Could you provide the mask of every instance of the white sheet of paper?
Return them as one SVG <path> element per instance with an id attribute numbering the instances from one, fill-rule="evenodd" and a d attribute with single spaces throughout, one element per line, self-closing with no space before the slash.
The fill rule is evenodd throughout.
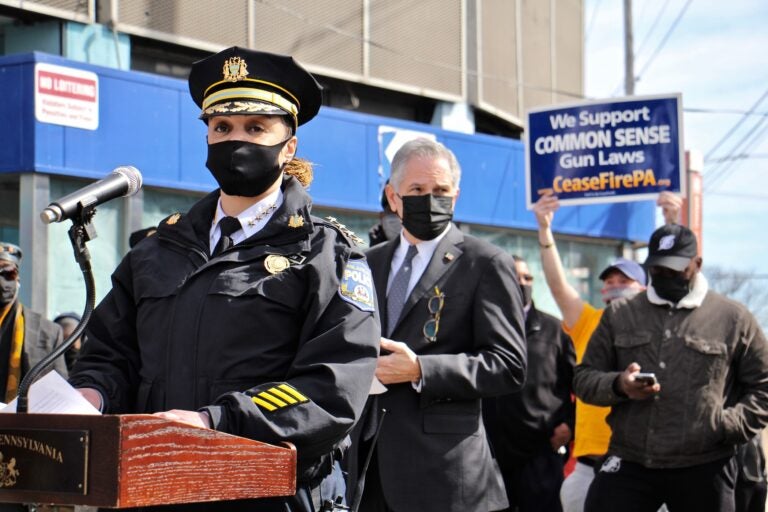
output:
<path id="1" fill-rule="evenodd" d="M 95 408 L 54 369 L 44 376 L 33 383 L 30 388 L 28 398 L 28 413 L 101 415 L 100 411 Z M 0 413 L 15 413 L 17 400 L 15 399 L 1 409 Z"/>

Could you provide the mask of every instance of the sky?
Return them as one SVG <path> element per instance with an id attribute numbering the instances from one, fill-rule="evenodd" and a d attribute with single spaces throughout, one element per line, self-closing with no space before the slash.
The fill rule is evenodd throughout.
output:
<path id="1" fill-rule="evenodd" d="M 748 273 L 768 284 L 768 236 L 764 227 L 768 226 L 768 27 L 768 0 L 633 0 L 633 19 L 636 95 L 682 93 L 684 148 L 699 150 L 705 158 L 703 170 L 704 191 L 703 204 L 703 253 L 705 276 L 707 265 Z M 624 55 L 623 0 L 585 0 L 585 93 L 589 98 L 600 99 L 624 96 Z"/>

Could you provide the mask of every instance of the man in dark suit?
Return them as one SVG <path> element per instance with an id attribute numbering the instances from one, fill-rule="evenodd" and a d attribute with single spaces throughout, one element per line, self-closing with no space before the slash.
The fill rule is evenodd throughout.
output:
<path id="1" fill-rule="evenodd" d="M 389 389 L 369 405 L 374 414 L 386 410 L 365 483 L 361 511 L 491 511 L 507 507 L 502 479 L 487 442 L 481 415 L 481 398 L 518 391 L 525 379 L 526 357 L 522 300 L 511 257 L 491 244 L 461 232 L 451 221 L 459 188 L 460 168 L 453 153 L 441 144 L 420 138 L 404 145 L 393 159 L 390 183 L 385 190 L 390 207 L 403 219 L 403 229 L 399 237 L 371 249 L 367 254 L 377 292 L 382 318 L 381 353 L 375 375 Z M 361 425 L 363 441 L 376 421 L 369 419 Z M 365 442 L 360 443 L 359 450 L 365 452 Z"/>

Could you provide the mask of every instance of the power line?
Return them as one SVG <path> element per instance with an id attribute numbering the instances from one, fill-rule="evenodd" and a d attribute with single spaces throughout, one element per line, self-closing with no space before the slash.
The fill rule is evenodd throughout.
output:
<path id="1" fill-rule="evenodd" d="M 595 22 L 601 1 L 602 0 L 596 0 L 587 28 L 584 38 L 584 42 L 586 43 L 588 39 Z"/>
<path id="2" fill-rule="evenodd" d="M 751 116 L 768 116 L 768 112 L 754 112 L 749 110 L 737 109 L 724 109 L 702 108 L 683 108 L 683 112 L 694 113 L 717 114 L 733 114 Z"/>
<path id="3" fill-rule="evenodd" d="M 635 81 L 639 81 L 646 70 L 658 55 L 677 26 L 685 13 L 692 2 L 692 0 L 688 0 L 680 11 L 670 27 L 662 38 L 662 39 L 639 73 L 635 73 L 634 78 Z M 610 96 L 614 96 L 623 88 L 624 84 L 623 82 L 617 86 Z"/>
<path id="4" fill-rule="evenodd" d="M 748 116 L 745 113 L 742 118 L 716 143 L 714 147 L 709 150 L 705 156 L 705 159 L 708 159 L 722 144 L 726 142 L 735 131 L 745 122 Z M 765 98 L 768 97 L 768 89 L 766 89 L 762 96 L 752 105 L 748 111 L 750 114 L 756 110 L 760 105 Z"/>
<path id="5" fill-rule="evenodd" d="M 718 163 L 730 161 L 734 160 L 753 159 L 764 159 L 768 158 L 768 153 L 750 154 L 743 153 L 727 157 L 707 159 L 704 160 L 705 163 Z"/>
<path id="6" fill-rule="evenodd" d="M 768 118 L 763 117 L 732 149 L 726 157 L 732 157 L 738 151 L 748 151 L 762 140 L 763 136 L 768 132 L 768 124 L 760 128 Z M 729 160 L 722 168 L 718 168 L 714 174 L 709 173 L 710 178 L 705 183 L 704 190 L 713 189 L 725 179 L 735 169 L 733 160 Z"/>
<path id="7" fill-rule="evenodd" d="M 669 0 L 665 0 L 665 2 L 658 12 L 656 17 L 651 25 L 651 27 L 645 36 L 635 52 L 636 57 L 641 53 L 645 45 L 649 40 L 651 35 L 659 25 L 659 22 L 664 13 L 669 5 Z M 643 5 L 647 5 L 649 2 L 645 1 Z"/>
<path id="8" fill-rule="evenodd" d="M 683 17 L 688 8 L 691 4 L 693 0 L 687 0 L 686 4 L 685 4 L 661 41 L 639 73 L 636 73 L 635 80 L 639 80 L 643 75 L 646 70 L 654 60 L 664 46 L 671 35 Z"/>
<path id="9" fill-rule="evenodd" d="M 706 194 L 708 196 L 718 196 L 739 198 L 746 199 L 751 199 L 763 201 L 768 200 L 768 194 L 749 194 L 734 192 L 717 192 L 711 191 Z"/>

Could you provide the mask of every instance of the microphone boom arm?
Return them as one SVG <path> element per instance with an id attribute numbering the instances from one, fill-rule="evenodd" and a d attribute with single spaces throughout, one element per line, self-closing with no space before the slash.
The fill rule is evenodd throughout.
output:
<path id="1" fill-rule="evenodd" d="M 66 352 L 83 333 L 89 321 L 95 306 L 95 286 L 90 261 L 90 255 L 85 243 L 97 237 L 94 227 L 91 223 L 97 209 L 91 204 L 87 205 L 80 202 L 77 214 L 72 220 L 72 225 L 68 232 L 75 256 L 84 278 L 86 289 L 86 303 L 81 320 L 68 338 L 29 370 L 19 385 L 17 403 L 17 413 L 28 413 L 28 395 L 31 385 L 43 371 Z"/>

